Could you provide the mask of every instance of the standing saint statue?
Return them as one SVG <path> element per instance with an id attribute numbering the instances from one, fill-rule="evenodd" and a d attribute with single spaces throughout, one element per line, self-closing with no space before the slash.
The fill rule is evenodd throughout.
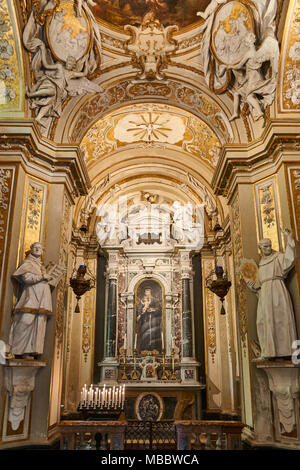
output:
<path id="1" fill-rule="evenodd" d="M 52 279 L 47 273 L 41 261 L 41 257 L 43 248 L 41 243 L 37 242 L 31 245 L 30 252 L 25 259 L 14 273 L 13 276 L 19 283 L 21 291 L 14 308 L 13 313 L 14 317 L 10 332 L 9 341 L 11 348 L 11 354 L 19 356 L 34 356 L 43 354 L 45 333 L 46 329 L 47 317 L 52 314 L 52 299 L 50 286 L 48 282 Z"/>
<path id="2" fill-rule="evenodd" d="M 258 275 L 259 287 L 252 281 L 247 281 L 247 287 L 258 295 L 257 320 L 257 331 L 261 352 L 261 359 L 276 357 L 286 357 L 292 355 L 292 344 L 297 338 L 293 308 L 291 298 L 284 281 L 295 262 L 295 243 L 289 230 L 286 229 L 281 232 L 287 236 L 287 243 L 285 253 L 277 252 L 272 249 L 272 244 L 270 239 L 264 239 L 260 240 L 259 245 L 262 255 L 258 269 Z"/>

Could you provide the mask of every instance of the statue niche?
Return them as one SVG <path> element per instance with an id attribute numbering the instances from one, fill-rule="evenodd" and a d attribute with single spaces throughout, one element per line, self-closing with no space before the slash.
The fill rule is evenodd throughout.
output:
<path id="1" fill-rule="evenodd" d="M 136 337 L 136 348 L 138 353 L 143 355 L 152 354 L 150 355 L 162 353 L 162 314 L 163 310 L 162 293 L 162 287 L 156 280 L 148 279 L 143 281 L 137 286 L 135 294 L 135 316 L 136 322 L 135 327 Z"/>

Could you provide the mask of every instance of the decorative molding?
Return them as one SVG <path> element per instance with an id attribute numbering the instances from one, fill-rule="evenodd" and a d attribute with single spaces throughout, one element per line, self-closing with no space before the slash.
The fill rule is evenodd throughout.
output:
<path id="1" fill-rule="evenodd" d="M 84 357 L 85 362 L 87 362 L 88 354 L 92 351 L 92 347 L 94 323 L 94 319 L 96 304 L 96 289 L 92 289 L 86 293 L 84 299 L 83 313 L 82 334 L 82 350 Z M 97 258 L 92 260 L 88 260 L 88 268 L 96 280 L 97 274 Z"/>
<path id="2" fill-rule="evenodd" d="M 287 113 L 300 112 L 300 56 L 299 52 L 300 42 L 300 0 L 292 0 L 287 15 L 287 22 L 282 49 L 280 84 L 278 88 L 278 100 L 280 112 Z"/>
<path id="3" fill-rule="evenodd" d="M 277 176 L 275 175 L 254 185 L 254 201 L 256 209 L 257 225 L 257 233 L 258 241 L 263 238 L 267 238 L 271 239 L 273 249 L 277 251 L 282 251 L 282 239 L 280 231 L 280 207 L 277 190 Z"/>
<path id="4" fill-rule="evenodd" d="M 207 348 L 208 352 L 211 356 L 212 362 L 213 364 L 215 361 L 215 356 L 217 348 L 216 333 L 216 320 L 215 303 L 214 294 L 205 286 L 204 291 L 205 312 L 206 314 L 205 320 L 206 328 Z M 204 280 L 213 269 L 213 261 L 207 260 L 203 260 L 203 278 Z"/>
<path id="5" fill-rule="evenodd" d="M 11 210 L 12 198 L 14 191 L 15 169 L 14 167 L 4 166 L 1 165 L 0 168 L 0 288 L 2 287 L 3 275 L 4 270 L 6 253 L 7 241 L 9 230 L 11 214 Z"/>
<path id="6" fill-rule="evenodd" d="M 88 99 L 77 112 L 76 119 L 72 123 L 72 128 L 70 131 L 69 140 L 73 142 L 80 142 L 90 127 L 98 120 L 109 113 L 116 106 L 124 105 L 128 104 L 132 106 L 132 100 L 136 101 L 147 98 L 152 98 L 164 100 L 168 100 L 168 105 L 172 106 L 183 107 L 194 115 L 203 120 L 207 125 L 216 130 L 219 140 L 223 143 L 233 141 L 233 135 L 231 126 L 227 118 L 219 105 L 190 85 L 184 85 L 172 80 L 168 80 L 167 84 L 155 81 L 148 83 L 132 83 L 132 81 L 126 80 L 106 88 L 104 93 L 96 95 Z"/>
<path id="7" fill-rule="evenodd" d="M 237 298 L 237 302 L 239 321 L 240 340 L 243 348 L 247 347 L 248 320 L 246 288 L 245 284 L 240 273 L 240 267 L 243 256 L 242 237 L 240 217 L 239 196 L 237 194 L 231 205 L 232 211 L 231 223 L 232 225 L 232 243 L 234 256 L 235 276 L 235 290 Z"/>
<path id="8" fill-rule="evenodd" d="M 24 199 L 23 221 L 20 236 L 18 262 L 24 261 L 23 260 L 32 243 L 40 241 L 43 243 L 46 229 L 47 205 L 49 186 L 48 184 L 37 179 L 26 175 Z"/>
<path id="9" fill-rule="evenodd" d="M 9 0 L 2 0 L 0 3 L 0 13 L 1 17 L 0 30 L 0 115 L 9 115 L 24 112 L 24 82 L 21 50 L 19 38 L 19 31 L 16 19 L 13 2 Z"/>
<path id="10" fill-rule="evenodd" d="M 291 217 L 293 221 L 294 231 L 295 231 L 295 235 L 298 241 L 300 240 L 300 165 L 291 165 L 286 165 L 286 170 L 288 179 L 289 191 L 289 195 L 291 206 Z"/>

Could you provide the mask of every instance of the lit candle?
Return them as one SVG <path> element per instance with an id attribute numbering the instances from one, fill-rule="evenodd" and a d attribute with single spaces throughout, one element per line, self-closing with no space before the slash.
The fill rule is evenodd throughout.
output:
<path id="1" fill-rule="evenodd" d="M 115 408 L 117 408 L 117 388 L 115 391 Z"/>
<path id="2" fill-rule="evenodd" d="M 112 395 L 112 406 L 114 406 L 115 402 L 115 386 L 113 386 Z"/>
<path id="3" fill-rule="evenodd" d="M 125 396 L 125 384 L 123 385 L 122 398 L 122 408 L 124 408 Z"/>
<path id="4" fill-rule="evenodd" d="M 106 386 L 104 383 L 103 390 L 103 405 L 105 408 L 106 404 Z"/>
<path id="5" fill-rule="evenodd" d="M 122 387 L 120 387 L 119 390 L 119 406 L 121 406 L 122 394 Z"/>
<path id="6" fill-rule="evenodd" d="M 137 349 L 137 332 L 135 335 L 134 349 Z"/>

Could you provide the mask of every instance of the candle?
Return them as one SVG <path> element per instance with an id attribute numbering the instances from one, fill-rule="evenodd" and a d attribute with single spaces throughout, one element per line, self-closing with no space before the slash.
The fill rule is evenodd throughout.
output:
<path id="1" fill-rule="evenodd" d="M 114 406 L 115 402 L 115 386 L 113 386 L 112 395 L 112 406 Z"/>
<path id="2" fill-rule="evenodd" d="M 124 408 L 125 396 L 125 384 L 123 385 L 122 398 L 122 408 Z"/>
<path id="3" fill-rule="evenodd" d="M 134 349 L 137 349 L 137 332 L 135 335 Z"/>
<path id="4" fill-rule="evenodd" d="M 164 339 L 163 330 L 161 333 L 162 347 L 163 351 L 164 349 Z"/>
<path id="5" fill-rule="evenodd" d="M 122 389 L 120 386 L 119 391 L 119 406 L 121 406 L 122 394 Z"/>
<path id="6" fill-rule="evenodd" d="M 172 335 L 171 345 L 173 351 L 174 348 L 174 337 Z"/>
<path id="7" fill-rule="evenodd" d="M 108 407 L 110 407 L 111 401 L 111 387 L 108 392 Z"/>
<path id="8" fill-rule="evenodd" d="M 125 332 L 124 339 L 124 347 L 123 345 L 124 349 L 125 350 L 126 350 L 127 340 L 127 335 Z"/>

